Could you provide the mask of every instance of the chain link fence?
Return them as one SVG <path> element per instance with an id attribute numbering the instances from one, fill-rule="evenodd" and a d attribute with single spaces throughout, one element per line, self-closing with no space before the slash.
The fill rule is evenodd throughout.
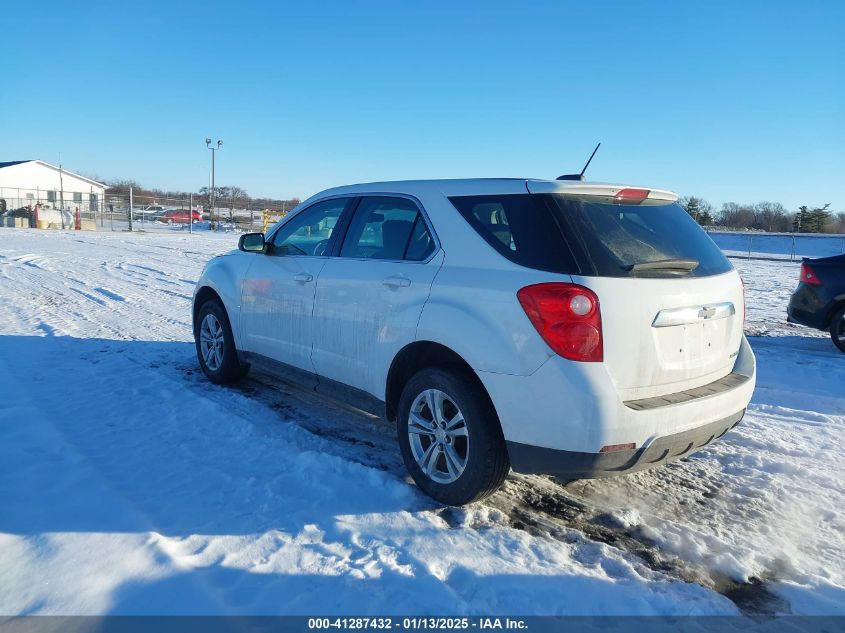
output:
<path id="1" fill-rule="evenodd" d="M 130 194 L 118 195 L 87 192 L 35 190 L 11 187 L 0 187 L 0 226 L 21 228 L 122 231 L 190 231 L 211 231 L 246 232 L 263 231 L 286 215 L 287 209 L 268 209 L 252 204 L 224 207 L 216 204 L 214 209 L 210 209 L 204 196 L 191 196 L 179 198 Z"/>
<path id="2" fill-rule="evenodd" d="M 799 261 L 804 257 L 825 257 L 839 255 L 845 253 L 845 234 L 788 233 L 769 233 L 752 231 L 738 232 L 710 230 L 709 235 L 720 248 L 728 255 L 738 257 L 786 260 L 787 261 Z"/>

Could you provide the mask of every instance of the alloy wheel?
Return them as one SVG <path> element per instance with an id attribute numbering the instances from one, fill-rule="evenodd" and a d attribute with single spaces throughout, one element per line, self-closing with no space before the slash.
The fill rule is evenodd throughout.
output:
<path id="1" fill-rule="evenodd" d="M 465 470 L 469 456 L 470 440 L 467 426 L 462 413 L 451 397 L 437 389 L 429 389 L 420 393 L 411 404 L 408 422 L 408 433 L 411 451 L 416 462 L 427 477 L 438 484 L 448 484 L 457 480 Z"/>
<path id="2" fill-rule="evenodd" d="M 221 367 L 223 363 L 225 341 L 223 328 L 219 321 L 214 314 L 209 313 L 202 320 L 200 331 L 200 347 L 203 359 L 208 369 L 214 372 L 218 371 Z"/>

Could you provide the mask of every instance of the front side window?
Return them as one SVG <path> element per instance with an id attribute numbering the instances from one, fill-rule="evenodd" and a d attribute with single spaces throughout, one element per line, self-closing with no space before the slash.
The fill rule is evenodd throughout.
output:
<path id="1" fill-rule="evenodd" d="M 273 237 L 268 254 L 279 255 L 322 256 L 327 254 L 333 233 L 342 213 L 349 201 L 349 198 L 338 198 L 317 203 L 299 213 L 280 227 Z"/>
<path id="2" fill-rule="evenodd" d="M 423 261 L 429 257 L 435 248 L 434 241 L 416 204 L 409 199 L 393 197 L 365 197 L 361 201 L 351 222 L 340 253 L 342 257 L 393 260 Z"/>

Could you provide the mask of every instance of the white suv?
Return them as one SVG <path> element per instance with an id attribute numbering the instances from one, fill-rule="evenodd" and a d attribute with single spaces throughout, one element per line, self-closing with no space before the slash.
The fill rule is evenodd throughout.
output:
<path id="1" fill-rule="evenodd" d="M 550 474 L 565 479 L 600 477 L 641 469 L 686 455 L 726 433 L 741 420 L 755 385 L 755 359 L 743 333 L 744 298 L 741 278 L 716 246 L 677 203 L 672 192 L 568 180 L 474 179 L 373 183 L 334 188 L 305 201 L 268 233 L 242 235 L 238 251 L 211 260 L 198 282 L 193 303 L 194 332 L 200 366 L 212 382 L 227 383 L 243 377 L 250 367 L 296 381 L 397 422 L 400 448 L 410 474 L 424 491 L 441 502 L 460 506 L 496 491 L 509 471 Z"/>

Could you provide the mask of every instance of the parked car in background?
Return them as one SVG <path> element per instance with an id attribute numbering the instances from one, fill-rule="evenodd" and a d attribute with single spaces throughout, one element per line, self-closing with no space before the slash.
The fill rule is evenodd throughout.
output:
<path id="1" fill-rule="evenodd" d="M 824 331 L 829 331 L 832 340 L 839 350 L 845 352 L 845 254 L 836 256 L 815 259 L 805 258 L 801 266 L 798 286 L 792 295 L 787 309 L 788 321 Z"/>
<path id="2" fill-rule="evenodd" d="M 241 235 L 238 251 L 210 260 L 196 285 L 192 313 L 198 362 L 209 380 L 218 383 L 236 382 L 252 368 L 295 381 L 397 422 L 400 451 L 410 474 L 422 490 L 438 501 L 457 506 L 483 498 L 499 488 L 509 471 L 550 474 L 565 479 L 604 477 L 646 468 L 687 455 L 727 433 L 741 421 L 755 385 L 755 359 L 743 332 L 744 297 L 741 279 L 721 251 L 667 191 L 569 180 L 476 179 L 374 183 L 329 189 L 300 205 L 269 232 Z"/>
<path id="3" fill-rule="evenodd" d="M 186 209 L 177 209 L 163 212 L 158 218 L 159 221 L 169 224 L 177 223 L 178 224 L 187 224 L 191 222 L 198 222 L 202 220 L 202 216 L 199 212 Z"/>
<path id="4" fill-rule="evenodd" d="M 134 209 L 134 216 L 144 221 L 154 221 L 159 220 L 164 213 L 169 210 L 159 205 L 148 205 L 143 207 Z"/>

